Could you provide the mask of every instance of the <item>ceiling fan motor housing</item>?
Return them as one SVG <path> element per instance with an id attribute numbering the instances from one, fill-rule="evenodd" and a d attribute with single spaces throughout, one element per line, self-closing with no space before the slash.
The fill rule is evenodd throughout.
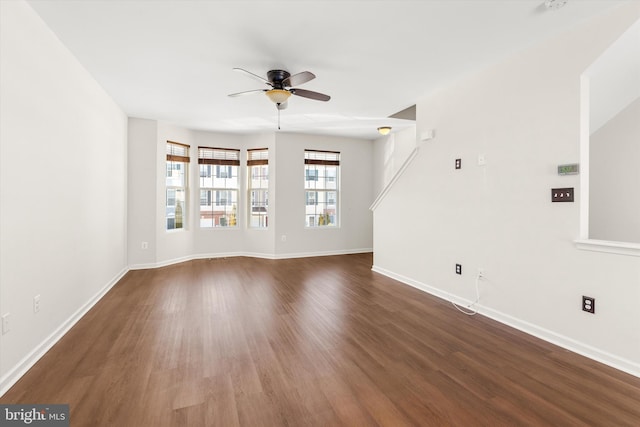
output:
<path id="1" fill-rule="evenodd" d="M 289 77 L 290 77 L 290 73 L 284 70 L 270 70 L 267 74 L 268 79 L 272 84 L 275 89 L 284 89 L 283 81 Z"/>

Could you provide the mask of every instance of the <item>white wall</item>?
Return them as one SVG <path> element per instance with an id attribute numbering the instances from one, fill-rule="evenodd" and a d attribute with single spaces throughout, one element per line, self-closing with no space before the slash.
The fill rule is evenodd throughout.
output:
<path id="1" fill-rule="evenodd" d="M 447 299 L 470 302 L 475 299 L 475 278 L 478 267 L 485 270 L 486 280 L 480 280 L 480 312 L 506 323 L 640 376 L 640 258 L 576 250 L 573 240 L 579 237 L 579 203 L 550 203 L 550 189 L 554 187 L 575 187 L 579 196 L 579 176 L 557 176 L 556 165 L 578 162 L 580 129 L 580 75 L 620 34 L 640 16 L 640 3 L 631 3 L 571 32 L 513 56 L 508 60 L 430 96 L 423 97 L 417 104 L 417 135 L 428 129 L 437 129 L 436 137 L 423 146 L 415 159 L 374 213 L 374 269 Z M 596 315 L 580 311 L 581 295 L 596 297 Z M 463 264 L 463 275 L 455 275 L 455 263 Z M 454 170 L 455 158 L 462 158 L 462 170 Z M 477 160 L 480 153 L 486 157 L 486 166 L 479 166 Z"/>
<path id="2" fill-rule="evenodd" d="M 372 141 L 326 136 L 291 134 L 276 134 L 276 152 L 277 174 L 276 178 L 277 200 L 275 204 L 276 224 L 276 252 L 279 257 L 296 256 L 327 253 L 346 253 L 370 251 L 372 247 L 372 214 L 368 209 L 373 201 L 373 148 Z M 339 228 L 305 228 L 304 161 L 304 149 L 340 151 Z"/>
<path id="3" fill-rule="evenodd" d="M 244 146 L 245 150 L 242 154 L 242 164 L 246 165 L 246 149 L 268 148 L 270 153 L 269 164 L 269 201 L 271 207 L 268 217 L 269 226 L 265 229 L 261 228 L 245 228 L 244 235 L 243 252 L 248 255 L 254 254 L 258 256 L 272 256 L 275 252 L 275 241 L 277 220 L 274 207 L 278 205 L 277 198 L 276 178 L 277 174 L 276 143 L 276 134 L 271 132 L 262 134 L 252 135 L 245 136 Z M 247 206 L 248 193 L 242 191 L 243 202 L 243 206 Z M 243 188 L 247 188 L 246 177 L 244 173 Z M 246 224 L 248 220 L 246 214 L 243 218 L 243 223 Z"/>
<path id="4" fill-rule="evenodd" d="M 242 188 L 244 188 L 243 181 L 240 182 L 239 201 L 239 209 L 236 218 L 238 226 L 234 228 L 200 228 L 198 223 L 199 213 L 199 190 L 198 186 L 199 168 L 197 162 L 197 146 L 202 146 L 239 149 L 241 157 L 240 176 L 244 180 L 246 163 L 244 137 L 240 135 L 205 132 L 194 132 L 194 147 L 192 147 L 191 177 L 192 213 L 192 221 L 188 231 L 193 233 L 194 245 L 191 252 L 183 255 L 197 254 L 202 255 L 212 254 L 223 255 L 227 254 L 231 255 L 242 253 L 244 246 L 244 234 L 247 221 L 242 213 L 246 202 L 246 195 Z"/>
<path id="5" fill-rule="evenodd" d="M 17 378 L 82 314 L 84 309 L 126 272 L 127 148 L 127 117 L 24 1 L 1 1 L 0 6 L 0 64 L 0 110 L 0 194 L 0 314 L 10 313 L 12 331 L 0 337 L 0 394 Z M 41 307 L 38 313 L 33 312 L 34 295 L 41 295 Z"/>
<path id="6" fill-rule="evenodd" d="M 372 251 L 372 214 L 368 209 L 372 201 L 373 177 L 372 169 L 373 147 L 371 141 L 355 139 L 274 133 L 243 135 L 189 130 L 155 121 L 131 118 L 129 122 L 129 161 L 130 165 L 129 188 L 132 201 L 129 211 L 129 264 L 131 268 L 149 268 L 196 258 L 242 255 L 272 258 Z M 199 199 L 197 152 L 197 146 L 232 148 L 241 150 L 238 228 L 199 228 L 197 204 Z M 342 170 L 341 226 L 335 229 L 308 229 L 304 227 L 304 148 L 341 151 Z M 165 147 L 167 139 L 190 145 L 191 160 L 189 181 L 188 222 L 184 230 L 165 231 Z M 247 227 L 248 220 L 245 214 L 248 201 L 246 177 L 246 150 L 253 148 L 268 148 L 270 152 L 269 164 L 270 194 L 269 228 L 265 229 L 251 229 Z M 148 250 L 140 249 L 142 241 L 149 242 Z"/>
<path id="7" fill-rule="evenodd" d="M 640 243 L 640 98 L 639 98 L 590 136 L 590 182 L 589 237 L 593 239 Z"/>
<path id="8" fill-rule="evenodd" d="M 416 128 L 413 126 L 399 131 L 395 131 L 388 135 L 379 138 L 374 141 L 374 157 L 373 161 L 376 166 L 377 173 L 374 174 L 374 196 L 377 197 L 398 171 L 405 161 L 416 147 Z"/>
<path id="9" fill-rule="evenodd" d="M 162 122 L 158 122 L 156 149 L 154 153 L 156 164 L 156 178 L 154 191 L 156 195 L 155 215 L 149 218 L 150 222 L 155 220 L 156 232 L 156 261 L 177 260 L 188 259 L 187 255 L 193 253 L 194 231 L 197 227 L 194 215 L 194 207 L 199 205 L 199 196 L 194 200 L 195 188 L 198 176 L 197 161 L 197 145 L 194 132 L 180 127 L 170 125 Z M 189 191 L 187 195 L 187 211 L 185 216 L 187 220 L 183 229 L 166 231 L 166 144 L 168 140 L 189 145 L 190 147 Z"/>
<path id="10" fill-rule="evenodd" d="M 156 259 L 155 252 L 157 247 L 155 214 L 157 201 L 157 195 L 155 190 L 157 175 L 156 149 L 157 143 L 157 122 L 153 120 L 148 120 L 133 118 L 129 118 L 128 123 L 128 243 L 128 264 L 154 264 Z M 142 249 L 142 242 L 147 242 L 147 249 Z"/>

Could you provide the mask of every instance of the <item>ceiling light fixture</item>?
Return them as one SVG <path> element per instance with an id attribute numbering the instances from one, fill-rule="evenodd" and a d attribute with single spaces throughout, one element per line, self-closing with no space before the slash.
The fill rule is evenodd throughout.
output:
<path id="1" fill-rule="evenodd" d="M 273 102 L 277 104 L 282 104 L 286 102 L 291 95 L 291 92 L 281 89 L 272 89 L 265 92 L 268 98 Z"/>
<path id="2" fill-rule="evenodd" d="M 558 9 L 564 6 L 568 1 L 569 0 L 545 0 L 545 6 L 549 9 Z"/>
<path id="3" fill-rule="evenodd" d="M 377 128 L 378 132 L 382 135 L 388 135 L 390 132 L 392 128 L 388 126 L 382 126 L 384 127 L 379 127 Z"/>

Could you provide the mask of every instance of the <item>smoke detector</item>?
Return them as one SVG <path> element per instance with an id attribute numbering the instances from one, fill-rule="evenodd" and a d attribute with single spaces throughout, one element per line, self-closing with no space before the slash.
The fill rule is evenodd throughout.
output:
<path id="1" fill-rule="evenodd" d="M 564 6 L 569 1 L 567 0 L 545 0 L 545 6 L 549 9 L 558 9 Z"/>

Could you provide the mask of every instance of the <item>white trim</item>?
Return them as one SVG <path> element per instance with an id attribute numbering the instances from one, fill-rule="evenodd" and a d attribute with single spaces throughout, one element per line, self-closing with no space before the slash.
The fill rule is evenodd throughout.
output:
<path id="1" fill-rule="evenodd" d="M 374 211 L 381 202 L 389 192 L 395 183 L 408 167 L 412 163 L 413 159 L 417 156 L 420 147 L 416 146 L 409 155 L 402 165 L 398 170 L 393 177 L 376 198 L 372 204 L 369 209 Z"/>
<path id="2" fill-rule="evenodd" d="M 4 395 L 30 368 L 34 366 L 43 355 L 48 351 L 78 322 L 107 292 L 116 284 L 120 281 L 129 270 L 129 268 L 125 268 L 113 278 L 113 279 L 88 301 L 74 313 L 55 330 L 3 376 L 0 380 L 0 396 Z"/>
<path id="3" fill-rule="evenodd" d="M 580 220 L 579 224 L 580 230 L 580 239 L 588 239 L 589 230 L 590 180 L 589 181 L 590 167 L 589 163 L 590 157 L 590 80 L 588 76 L 584 74 L 580 78 L 580 139 L 579 143 L 580 153 L 580 187 L 579 191 L 580 197 Z"/>
<path id="4" fill-rule="evenodd" d="M 473 301 L 467 301 L 455 295 L 433 287 L 407 277 L 402 275 L 400 275 L 385 269 L 374 265 L 371 270 L 408 285 L 442 299 L 453 302 L 457 304 L 465 306 L 469 305 Z"/>
<path id="5" fill-rule="evenodd" d="M 623 242 L 588 239 L 581 239 L 573 241 L 577 248 L 583 250 L 623 255 L 640 257 L 640 243 Z"/>
<path id="6" fill-rule="evenodd" d="M 356 249 L 349 249 L 332 251 L 310 252 L 293 253 L 285 254 L 277 254 L 273 255 L 273 259 L 285 259 L 298 258 L 315 257 L 328 256 L 345 255 L 363 253 L 368 253 L 373 252 L 373 248 L 360 248 Z"/>
<path id="7" fill-rule="evenodd" d="M 511 327 L 576 353 L 640 378 L 640 364 L 604 351 L 528 322 L 511 316 L 477 303 L 474 307 L 478 313 Z M 471 302 L 449 293 L 374 265 L 371 270 L 435 296 L 439 298 L 463 305 L 469 305 Z"/>
<path id="8" fill-rule="evenodd" d="M 226 258 L 237 257 L 248 257 L 268 259 L 287 259 L 326 256 L 355 254 L 360 253 L 368 253 L 373 252 L 373 248 L 358 248 L 356 249 L 350 249 L 330 251 L 314 252 L 306 252 L 282 254 L 266 253 L 244 252 L 215 253 L 203 254 L 198 254 L 162 261 L 157 263 L 135 264 L 130 266 L 130 270 L 152 269 L 198 259 Z"/>
<path id="9" fill-rule="evenodd" d="M 131 270 L 152 269 L 164 267 L 180 263 L 198 259 L 220 258 L 229 257 L 244 256 L 243 253 L 234 252 L 232 253 L 202 254 L 198 254 L 185 256 L 162 261 L 156 263 L 134 264 L 129 267 Z"/>

